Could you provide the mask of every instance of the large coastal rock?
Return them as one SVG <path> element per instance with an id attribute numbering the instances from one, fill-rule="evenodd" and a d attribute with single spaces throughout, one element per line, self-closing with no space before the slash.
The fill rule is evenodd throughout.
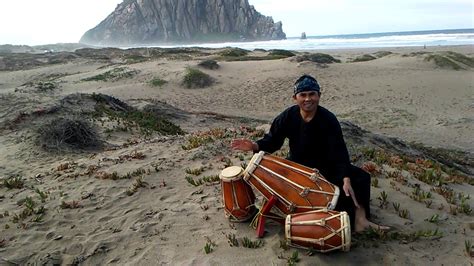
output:
<path id="1" fill-rule="evenodd" d="M 268 40 L 285 39 L 286 35 L 283 31 L 281 22 L 274 23 L 273 19 L 257 12 L 253 6 L 249 5 L 248 0 L 124 0 L 111 14 L 96 27 L 86 32 L 79 41 L 84 44 L 97 45 L 122 46 L 152 44 L 202 42 L 234 41 L 243 40 Z"/>

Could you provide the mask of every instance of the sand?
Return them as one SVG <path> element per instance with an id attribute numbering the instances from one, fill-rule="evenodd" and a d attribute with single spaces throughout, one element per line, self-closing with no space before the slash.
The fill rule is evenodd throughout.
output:
<path id="1" fill-rule="evenodd" d="M 474 137 L 474 73 L 472 67 L 457 71 L 440 67 L 424 60 L 424 56 L 402 56 L 415 52 L 453 51 L 473 57 L 473 46 L 341 50 L 322 51 L 342 61 L 338 64 L 323 65 L 311 62 L 297 62 L 291 58 L 263 61 L 219 62 L 220 68 L 216 70 L 201 69 L 216 79 L 216 84 L 206 88 L 188 89 L 181 84 L 186 67 L 194 67 L 203 57 L 184 59 L 162 58 L 123 66 L 138 72 L 133 77 L 116 81 L 80 81 L 116 67 L 119 60 L 103 61 L 83 58 L 64 63 L 14 71 L 0 71 L 0 182 L 16 176 L 23 178 L 24 188 L 0 187 L 0 264 L 50 264 L 191 265 L 285 265 L 296 250 L 300 265 L 358 264 L 371 265 L 466 265 L 473 264 L 472 257 L 466 254 L 465 242 L 474 243 L 474 221 L 472 214 L 458 213 L 454 215 L 449 206 L 459 206 L 461 199 L 450 205 L 444 197 L 432 190 L 435 186 L 416 179 L 410 171 L 400 171 L 406 181 L 400 182 L 389 173 L 396 172 L 396 163 L 379 163 L 378 186 L 371 188 L 371 207 L 375 221 L 392 226 L 393 231 L 409 234 L 423 230 L 438 230 L 442 235 L 422 237 L 415 240 L 358 240 L 350 252 L 308 255 L 301 249 L 284 249 L 281 244 L 285 240 L 283 226 L 268 221 L 263 247 L 257 248 L 234 247 L 229 244 L 229 236 L 257 240 L 255 230 L 246 223 L 230 223 L 224 216 L 219 181 L 194 187 L 186 179 L 186 169 L 204 169 L 195 179 L 216 175 L 228 165 L 238 165 L 251 159 L 252 154 L 233 151 L 229 148 L 230 138 L 250 135 L 242 126 L 267 128 L 273 117 L 292 103 L 291 95 L 293 81 L 303 73 L 316 76 L 322 88 L 321 105 L 334 112 L 341 121 L 348 121 L 383 138 L 395 138 L 406 143 L 419 143 L 428 147 L 457 151 L 467 158 L 467 168 L 473 169 Z M 150 135 L 146 138 L 137 132 L 99 132 L 110 145 L 99 151 L 50 153 L 35 145 L 35 129 L 52 115 L 30 116 L 11 124 L 22 113 L 29 114 L 56 106 L 61 99 L 75 93 L 101 93 L 113 96 L 135 107 L 166 102 L 171 121 L 179 125 L 188 134 L 173 136 Z M 183 149 L 192 134 L 209 131 L 219 127 L 227 136 L 193 149 Z M 53 74 L 61 75 L 58 89 L 42 92 L 24 84 L 41 80 Z M 45 206 L 44 216 L 32 214 L 19 222 L 13 221 L 26 207 L 21 201 L 30 196 L 36 204 L 35 209 Z M 349 63 L 352 58 L 381 50 L 394 52 L 387 56 L 366 62 Z M 474 195 L 473 185 L 448 183 L 456 195 Z M 411 198 L 415 186 L 431 194 L 431 206 Z M 114 172 L 121 176 L 136 172 L 133 177 L 116 180 L 99 178 Z M 156 76 L 168 82 L 160 87 L 151 87 L 148 82 Z M 392 204 L 398 203 L 411 214 L 402 219 Z M 126 194 L 137 180 L 145 182 L 131 195 Z M 388 204 L 382 207 L 378 198 L 385 191 L 388 195 Z M 214 247 L 208 255 L 204 250 L 206 243 Z M 426 221 L 434 215 L 439 215 L 437 223 Z M 474 200 L 468 197 L 463 203 L 473 206 Z M 473 179 L 473 171 L 462 174 Z M 46 193 L 42 203 L 40 193 Z"/>

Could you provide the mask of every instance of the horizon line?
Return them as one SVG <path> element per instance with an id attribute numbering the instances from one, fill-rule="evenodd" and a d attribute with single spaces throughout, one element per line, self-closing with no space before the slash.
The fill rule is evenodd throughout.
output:
<path id="1" fill-rule="evenodd" d="M 415 30 L 397 31 L 379 32 L 375 32 L 355 33 L 345 33 L 339 34 L 319 35 L 308 35 L 307 33 L 307 37 L 324 37 L 345 36 L 363 35 L 376 34 L 386 34 L 407 33 L 419 33 L 423 32 L 444 31 L 465 30 L 470 30 L 474 31 L 474 28 L 451 28 L 449 29 L 442 29 L 422 30 Z M 299 38 L 302 36 L 289 36 L 291 37 L 286 37 L 289 38 Z"/>

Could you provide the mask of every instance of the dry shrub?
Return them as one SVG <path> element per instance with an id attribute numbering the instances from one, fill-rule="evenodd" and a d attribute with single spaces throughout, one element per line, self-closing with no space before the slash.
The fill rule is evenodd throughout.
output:
<path id="1" fill-rule="evenodd" d="M 79 118 L 57 118 L 39 127 L 38 132 L 38 144 L 46 150 L 58 150 L 81 149 L 98 149 L 102 147 L 103 143 L 100 139 L 97 133 L 87 121 Z"/>

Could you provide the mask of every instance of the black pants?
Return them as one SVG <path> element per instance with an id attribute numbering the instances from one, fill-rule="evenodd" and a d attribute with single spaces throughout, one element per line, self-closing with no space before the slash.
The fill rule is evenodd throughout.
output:
<path id="1" fill-rule="evenodd" d="M 355 193 L 358 204 L 365 209 L 366 218 L 369 219 L 370 217 L 370 197 L 371 179 L 370 174 L 355 166 L 351 165 L 349 169 L 349 177 L 351 181 L 351 185 Z M 335 210 L 340 211 L 346 211 L 349 215 L 351 224 L 351 228 L 354 229 L 355 216 L 355 212 L 356 208 L 354 203 L 351 197 L 346 195 L 343 189 L 343 184 L 339 182 L 338 186 L 340 190 L 340 194 Z"/>

